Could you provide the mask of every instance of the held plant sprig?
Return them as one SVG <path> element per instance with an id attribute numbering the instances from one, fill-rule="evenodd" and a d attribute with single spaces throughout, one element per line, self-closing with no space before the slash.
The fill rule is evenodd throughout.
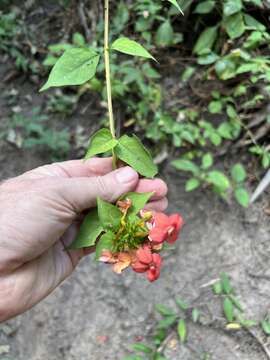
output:
<path id="1" fill-rule="evenodd" d="M 181 216 L 177 214 L 169 216 L 161 213 L 153 213 L 142 210 L 153 194 L 149 193 L 129 193 L 124 196 L 114 205 L 98 199 L 96 208 L 87 215 L 82 225 L 78 236 L 71 247 L 76 249 L 96 246 L 96 259 L 113 265 L 113 269 L 116 273 L 120 273 L 129 266 L 136 272 L 141 273 L 147 272 L 148 281 L 154 281 L 159 277 L 162 260 L 159 252 L 163 249 L 165 241 L 171 244 L 176 241 L 183 222 Z M 139 43 L 126 37 L 121 37 L 115 40 L 110 47 L 109 40 L 109 0 L 104 0 L 104 57 L 107 93 L 109 121 L 109 129 L 104 128 L 96 132 L 90 139 L 90 144 L 85 157 L 87 159 L 97 155 L 111 153 L 113 160 L 113 167 L 117 168 L 118 160 L 134 168 L 141 176 L 153 178 L 158 172 L 151 155 L 136 136 L 123 135 L 119 138 L 116 137 L 112 98 L 110 64 L 110 52 L 115 51 L 134 56 L 155 60 L 153 56 Z M 39 91 L 44 91 L 52 87 L 82 85 L 94 77 L 101 57 L 97 49 L 90 47 L 71 47 L 61 56 L 54 66 L 46 83 Z M 172 4 L 181 10 L 176 0 L 167 0 Z"/>

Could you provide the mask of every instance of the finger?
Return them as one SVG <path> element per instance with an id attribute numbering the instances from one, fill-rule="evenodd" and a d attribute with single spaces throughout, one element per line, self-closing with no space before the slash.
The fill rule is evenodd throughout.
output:
<path id="1" fill-rule="evenodd" d="M 93 158 L 85 161 L 83 160 L 74 160 L 63 162 L 56 163 L 39 167 L 33 170 L 29 171 L 24 174 L 20 176 L 20 178 L 29 179 L 35 179 L 42 178 L 45 176 L 69 178 L 76 177 L 84 177 L 101 176 L 106 174 L 112 171 L 112 158 Z"/>
<path id="2" fill-rule="evenodd" d="M 168 200 L 167 198 L 163 198 L 162 200 L 155 201 L 148 203 L 145 207 L 145 209 L 158 212 L 163 212 L 167 209 L 168 205 Z"/>
<path id="3" fill-rule="evenodd" d="M 163 180 L 159 179 L 152 179 L 154 180 L 147 179 L 143 179 L 141 180 L 140 180 L 136 189 L 136 191 L 141 193 L 146 192 L 154 192 L 154 194 L 152 198 L 152 200 L 159 200 L 163 198 L 167 195 L 168 191 L 167 185 L 166 184 Z"/>
<path id="4" fill-rule="evenodd" d="M 57 184 L 57 195 L 69 205 L 74 212 L 81 212 L 96 205 L 97 198 L 99 197 L 109 202 L 114 202 L 122 195 L 130 191 L 134 191 L 138 182 L 138 175 L 131 167 L 126 167 L 113 171 L 106 175 L 88 178 L 70 178 L 58 183 Z"/>

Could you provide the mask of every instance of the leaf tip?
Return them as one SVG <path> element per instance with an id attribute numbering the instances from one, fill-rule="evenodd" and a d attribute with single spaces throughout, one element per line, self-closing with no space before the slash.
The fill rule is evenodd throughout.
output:
<path id="1" fill-rule="evenodd" d="M 47 82 L 39 89 L 39 91 L 40 93 L 45 91 L 50 88 L 50 87 Z"/>

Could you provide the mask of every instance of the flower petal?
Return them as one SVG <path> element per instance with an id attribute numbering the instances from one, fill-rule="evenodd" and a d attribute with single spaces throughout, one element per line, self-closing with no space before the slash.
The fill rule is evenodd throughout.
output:
<path id="1" fill-rule="evenodd" d="M 138 273 L 142 273 L 146 272 L 149 268 L 149 266 L 140 262 L 141 261 L 137 261 L 133 263 L 132 262 L 132 266 L 131 264 L 133 270 Z"/>
<path id="2" fill-rule="evenodd" d="M 132 260 L 131 256 L 127 253 L 121 253 L 119 254 L 118 255 L 118 260 L 113 266 L 113 271 L 119 274 L 121 274 L 123 271 L 124 270 L 130 266 Z"/>
<path id="3" fill-rule="evenodd" d="M 147 273 L 147 277 L 150 282 L 154 282 L 155 281 L 159 278 L 160 274 L 160 270 L 155 268 L 154 266 L 153 268 L 149 269 Z"/>
<path id="4" fill-rule="evenodd" d="M 168 227 L 170 224 L 170 217 L 163 213 L 155 213 L 154 216 L 154 226 L 159 227 Z"/>
<path id="5" fill-rule="evenodd" d="M 99 259 L 100 263 L 101 262 L 112 264 L 117 262 L 117 258 L 109 251 L 105 250 L 103 250 L 100 258 Z"/>
<path id="6" fill-rule="evenodd" d="M 155 266 L 155 267 L 159 269 L 160 268 L 162 263 L 162 259 L 160 255 L 161 254 L 153 254 L 153 262 Z"/>
<path id="7" fill-rule="evenodd" d="M 167 227 L 166 229 L 154 226 L 152 230 L 150 230 L 148 238 L 149 238 L 149 240 L 153 242 L 158 244 L 163 243 L 166 239 L 168 235 Z"/>
<path id="8" fill-rule="evenodd" d="M 152 254 L 150 248 L 148 246 L 144 246 L 144 247 L 139 248 L 136 253 L 137 259 L 142 263 L 148 265 L 152 262 Z"/>

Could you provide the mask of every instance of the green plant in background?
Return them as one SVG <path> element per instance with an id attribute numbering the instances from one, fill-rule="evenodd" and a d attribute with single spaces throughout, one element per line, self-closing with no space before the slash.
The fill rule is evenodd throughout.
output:
<path id="1" fill-rule="evenodd" d="M 162 304 L 156 305 L 156 311 L 162 319 L 153 326 L 152 335 L 148 336 L 149 343 L 138 342 L 132 345 L 132 349 L 135 354 L 123 358 L 122 360 L 166 360 L 164 353 L 170 339 L 177 339 L 180 346 L 184 346 L 188 341 L 191 334 L 190 327 L 191 323 L 199 324 L 201 327 L 206 326 L 205 317 L 207 316 L 203 307 L 195 307 L 190 305 L 185 301 L 179 298 L 175 298 L 175 307 L 169 307 Z M 242 329 L 249 329 L 258 325 L 256 321 L 247 319 L 244 308 L 238 297 L 229 277 L 227 273 L 222 273 L 219 280 L 215 281 L 212 286 L 213 294 L 219 298 L 222 307 L 223 317 L 218 317 L 213 321 L 217 327 L 217 318 L 219 328 L 229 331 L 238 331 Z M 269 318 L 267 317 L 261 322 L 261 326 L 266 335 L 270 336 L 270 325 Z M 198 359 L 211 359 L 209 354 L 203 353 L 201 354 L 197 353 Z"/>
<path id="2" fill-rule="evenodd" d="M 270 322 L 269 315 L 267 315 L 261 322 L 261 326 L 263 331 L 265 335 L 270 336 Z"/>
<path id="3" fill-rule="evenodd" d="M 179 2 L 146 0 L 138 0 L 131 2 L 119 1 L 113 6 L 109 42 L 120 36 L 129 37 L 131 32 L 135 39 L 140 36 L 154 57 L 162 58 L 158 52 L 169 50 L 174 75 L 174 82 L 180 81 L 176 92 L 171 96 L 170 89 L 165 86 L 167 72 L 171 69 L 166 60 L 160 65 L 154 62 L 143 63 L 141 56 L 132 61 L 123 56 L 118 56 L 116 52 L 111 52 L 111 89 L 117 108 L 121 109 L 121 116 L 117 117 L 117 128 L 124 127 L 137 132 L 155 146 L 155 153 L 158 159 L 174 158 L 192 161 L 197 165 L 202 162 L 203 155 L 212 154 L 213 163 L 209 171 L 222 172 L 225 177 L 230 178 L 231 168 L 226 171 L 220 169 L 220 156 L 239 148 L 258 159 L 263 168 L 268 168 L 270 161 L 269 149 L 266 138 L 269 124 L 267 105 L 269 97 L 269 58 L 267 54 L 270 36 L 265 19 L 267 8 L 263 1 L 241 0 L 234 1 L 226 0 L 215 1 L 207 0 L 179 0 Z M 71 42 L 63 41 L 50 46 L 44 64 L 47 68 L 53 66 L 64 51 L 87 45 L 81 29 L 71 36 Z M 79 89 L 79 96 L 88 90 L 98 92 L 104 101 L 108 97 L 104 81 L 104 64 L 99 63 L 94 76 Z M 94 30 L 92 46 L 98 54 L 102 51 L 104 21 L 100 18 Z M 65 105 L 51 99 L 48 107 L 50 111 L 65 112 Z M 228 189 L 222 191 L 213 185 L 209 186 L 223 196 L 227 191 L 235 194 L 235 183 L 232 179 Z M 237 200 L 240 204 L 247 204 L 247 193 L 238 191 Z M 185 13 L 185 18 L 175 16 L 178 11 L 177 6 L 181 7 Z M 188 93 L 189 101 L 182 102 L 181 97 Z M 186 66 L 179 66 L 178 59 L 184 60 Z M 194 180 L 188 188 L 197 187 Z M 165 3 L 175 5 L 166 8 Z M 202 178 L 199 184 L 207 184 Z"/>
<path id="4" fill-rule="evenodd" d="M 261 161 L 261 165 L 262 165 L 264 169 L 266 169 L 270 167 L 270 151 L 269 147 L 266 147 L 260 146 L 257 144 L 253 146 L 248 150 L 251 152 L 251 153 L 259 157 Z"/>
<path id="5" fill-rule="evenodd" d="M 48 152 L 54 160 L 64 159 L 68 154 L 70 150 L 70 136 L 68 130 L 59 130 L 51 128 L 48 128 L 48 118 L 46 115 L 42 115 L 39 108 L 35 108 L 30 116 L 25 116 L 21 114 L 14 114 L 9 122 L 7 131 L 4 135 L 9 141 L 17 145 L 18 147 L 26 149 L 35 149 Z"/>
<path id="6" fill-rule="evenodd" d="M 247 207 L 249 204 L 249 195 L 247 191 L 244 186 L 244 183 L 246 179 L 247 175 L 245 170 L 242 164 L 235 164 L 232 168 L 231 170 L 232 184 L 234 191 L 234 195 L 238 203 L 244 207 Z"/>
<path id="7" fill-rule="evenodd" d="M 82 47 L 86 46 L 86 41 L 82 34 L 81 34 L 77 32 L 73 34 L 72 39 L 72 43 L 61 43 L 50 45 L 48 48 L 48 54 L 44 60 L 43 63 L 44 67 L 45 66 L 51 67 L 55 65 L 58 60 L 60 55 L 62 55 L 65 51 L 70 49 L 74 47 Z"/>
<path id="8" fill-rule="evenodd" d="M 46 109 L 48 113 L 59 114 L 63 116 L 64 118 L 72 114 L 77 106 L 78 100 L 78 96 L 76 95 L 70 95 L 64 94 L 60 91 L 53 94 L 48 97 L 48 100 L 46 108 Z"/>
<path id="9" fill-rule="evenodd" d="M 34 73 L 38 71 L 35 63 L 30 61 L 25 55 L 22 50 L 19 38 L 23 30 L 23 22 L 19 19 L 18 14 L 14 11 L 7 13 L 2 13 L 0 9 L 0 51 L 6 53 L 13 59 L 18 70 L 25 72 L 29 70 Z"/>

